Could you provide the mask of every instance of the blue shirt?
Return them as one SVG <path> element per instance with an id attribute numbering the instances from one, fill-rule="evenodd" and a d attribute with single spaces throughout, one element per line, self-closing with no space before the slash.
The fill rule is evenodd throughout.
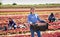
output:
<path id="1" fill-rule="evenodd" d="M 40 19 L 37 14 L 31 14 L 29 15 L 28 16 L 28 23 L 32 22 L 32 24 L 38 23 L 36 22 L 39 21 L 42 23 L 45 23 L 45 21 L 41 20 Z"/>
<path id="2" fill-rule="evenodd" d="M 56 18 L 55 17 L 50 15 L 48 18 L 48 20 L 56 20 Z"/>

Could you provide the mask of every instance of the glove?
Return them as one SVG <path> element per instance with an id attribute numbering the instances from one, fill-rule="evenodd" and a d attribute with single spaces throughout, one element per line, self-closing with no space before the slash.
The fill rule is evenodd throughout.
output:
<path id="1" fill-rule="evenodd" d="M 32 22 L 29 23 L 32 24 Z"/>

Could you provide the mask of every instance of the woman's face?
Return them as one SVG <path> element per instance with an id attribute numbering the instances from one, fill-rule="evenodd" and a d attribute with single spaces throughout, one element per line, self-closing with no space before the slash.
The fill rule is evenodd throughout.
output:
<path id="1" fill-rule="evenodd" d="M 30 11 L 30 13 L 31 11 L 33 15 L 35 11 L 35 10 L 33 7 Z"/>

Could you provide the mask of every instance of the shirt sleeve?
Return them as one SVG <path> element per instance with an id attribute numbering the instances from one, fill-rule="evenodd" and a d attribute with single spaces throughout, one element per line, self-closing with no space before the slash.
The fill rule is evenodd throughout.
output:
<path id="1" fill-rule="evenodd" d="M 45 21 L 41 19 L 37 16 L 38 21 L 42 23 L 47 23 Z"/>

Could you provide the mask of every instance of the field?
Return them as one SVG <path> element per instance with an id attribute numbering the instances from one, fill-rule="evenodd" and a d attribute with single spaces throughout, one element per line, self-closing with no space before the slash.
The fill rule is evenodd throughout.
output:
<path id="1" fill-rule="evenodd" d="M 9 6 L 11 7 L 3 7 L 3 9 L 1 5 L 0 8 L 1 8 L 0 11 L 0 26 L 3 26 L 1 27 L 6 26 L 8 27 L 8 19 L 9 17 L 13 19 L 14 19 L 14 20 L 16 23 L 18 27 L 20 24 L 24 24 L 25 23 L 28 27 L 27 21 L 27 17 L 29 13 L 30 8 L 29 7 L 25 8 L 26 6 L 22 8 L 17 7 L 17 6 L 13 8 L 14 7 Z M 37 7 L 35 8 L 36 12 L 39 16 L 39 17 L 47 22 L 49 22 L 48 19 L 48 15 L 49 17 L 50 13 L 54 13 L 55 17 L 58 19 L 60 19 L 60 7 L 55 6 L 57 7 L 50 7 L 52 6 L 45 8 L 47 7 L 44 8 L 43 6 L 43 9 L 41 5 L 41 8 Z M 0 30 L 0 37 L 31 37 L 29 27 L 25 28 L 22 28 L 14 30 L 15 29 L 11 30 L 3 31 Z M 50 23 L 48 24 L 50 24 L 48 28 L 52 30 L 42 31 L 41 32 L 42 37 L 60 37 L 59 33 L 60 35 L 60 28 L 59 30 L 60 26 L 60 21 L 56 21 L 58 22 Z M 37 37 L 37 35 L 34 36 Z M 21 7 L 22 7 L 22 6 L 21 5 Z"/>

